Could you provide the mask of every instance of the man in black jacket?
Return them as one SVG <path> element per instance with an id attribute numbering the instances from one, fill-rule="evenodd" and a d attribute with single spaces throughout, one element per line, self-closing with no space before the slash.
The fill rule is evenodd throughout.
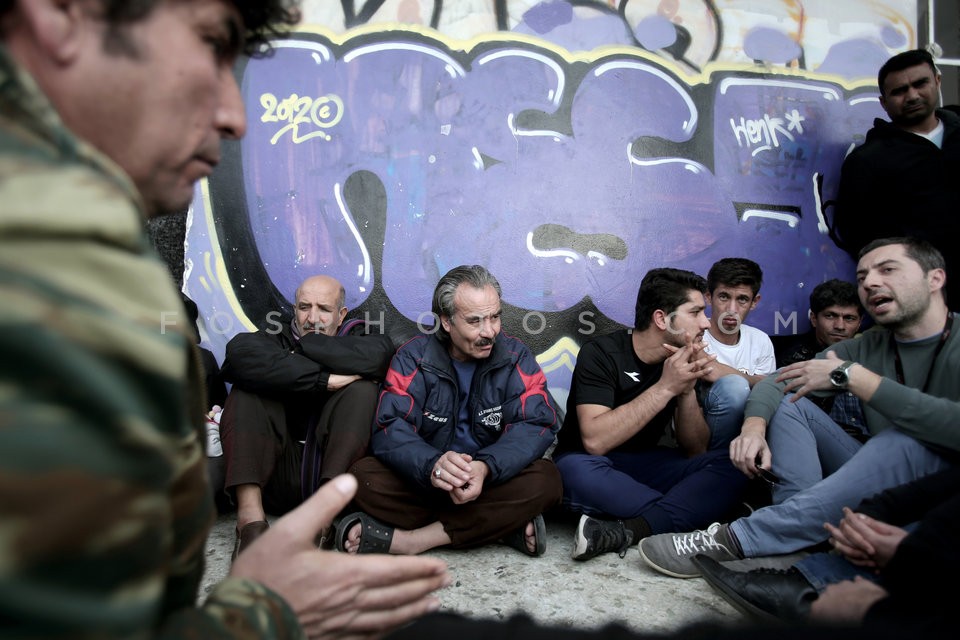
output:
<path id="1" fill-rule="evenodd" d="M 878 75 L 880 102 L 891 122 L 876 119 L 863 144 L 849 154 L 842 167 L 834 223 L 837 243 L 856 260 L 861 248 L 874 239 L 895 236 L 914 236 L 927 240 L 944 255 L 947 273 L 960 273 L 960 261 L 955 240 L 960 232 L 960 216 L 957 212 L 960 193 L 960 117 L 953 111 L 936 108 L 939 98 L 940 76 L 929 53 L 923 50 L 910 50 L 892 57 L 881 68 Z M 960 298 L 960 279 L 953 279 L 946 286 L 947 304 L 953 309 Z"/>
<path id="2" fill-rule="evenodd" d="M 843 340 L 855 337 L 861 326 L 864 310 L 858 296 L 857 285 L 838 279 L 831 279 L 817 285 L 810 294 L 809 320 L 811 324 L 811 330 L 796 337 L 793 341 L 784 344 L 777 354 L 777 368 L 795 363 L 812 359 L 819 352 Z"/>
<path id="3" fill-rule="evenodd" d="M 258 332 L 239 334 L 229 341 L 222 370 L 225 379 L 233 385 L 222 416 L 221 437 L 226 464 L 226 491 L 234 496 L 237 506 L 237 536 L 233 559 L 268 528 L 265 510 L 279 515 L 295 507 L 324 482 L 344 472 L 367 451 L 378 387 L 395 349 L 389 336 L 369 333 L 367 325 L 358 319 L 343 323 L 347 313 L 344 288 L 335 278 L 322 275 L 307 278 L 295 292 L 295 317 L 286 325 L 276 321 L 280 314 L 271 314 Z"/>

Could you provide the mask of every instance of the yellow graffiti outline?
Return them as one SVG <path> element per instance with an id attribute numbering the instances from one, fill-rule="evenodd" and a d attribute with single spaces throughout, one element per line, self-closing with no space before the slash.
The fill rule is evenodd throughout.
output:
<path id="1" fill-rule="evenodd" d="M 226 268 L 220 245 L 220 239 L 215 227 L 214 214 L 209 189 L 209 180 L 205 178 L 200 182 L 201 198 L 205 210 L 204 213 L 208 237 L 212 249 L 216 278 L 227 302 L 236 319 L 250 332 L 256 331 L 257 327 L 253 324 L 244 312 L 237 298 Z"/>
<path id="2" fill-rule="evenodd" d="M 575 364 L 575 359 L 578 355 L 580 347 L 571 337 L 565 336 L 559 339 L 545 351 L 536 356 L 536 360 L 541 366 L 545 374 L 566 367 L 572 372 Z M 556 361 L 551 363 L 551 359 Z"/>
<path id="3" fill-rule="evenodd" d="M 876 77 L 852 79 L 840 75 L 807 70 L 764 66 L 751 63 L 721 62 L 708 62 L 699 73 L 691 73 L 687 68 L 672 60 L 636 47 L 617 45 L 600 46 L 590 51 L 573 52 L 546 40 L 526 34 L 507 32 L 493 32 L 476 36 L 466 40 L 450 37 L 431 28 L 420 25 L 384 22 L 358 26 L 341 33 L 336 33 L 323 25 L 312 23 L 304 23 L 290 30 L 291 37 L 295 37 L 299 34 L 312 34 L 319 35 L 340 46 L 348 45 L 353 39 L 362 39 L 371 35 L 395 33 L 416 35 L 432 40 L 445 47 L 448 52 L 470 54 L 474 48 L 492 43 L 513 44 L 527 44 L 554 53 L 564 61 L 571 64 L 578 62 L 593 63 L 605 58 L 626 56 L 647 61 L 659 67 L 667 69 L 691 86 L 710 83 L 714 74 L 727 72 L 736 73 L 749 72 L 763 78 L 785 77 L 834 83 L 848 90 L 864 88 L 876 88 Z M 915 29 L 909 28 L 910 33 L 916 38 Z"/>

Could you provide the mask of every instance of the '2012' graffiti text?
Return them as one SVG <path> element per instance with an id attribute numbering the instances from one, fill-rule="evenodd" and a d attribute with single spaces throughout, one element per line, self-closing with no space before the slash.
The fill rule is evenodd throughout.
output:
<path id="1" fill-rule="evenodd" d="M 286 123 L 272 137 L 270 141 L 273 146 L 285 133 L 290 132 L 293 143 L 298 144 L 317 137 L 329 141 L 332 137 L 324 131 L 337 125 L 342 118 L 344 110 L 343 102 L 339 96 L 331 94 L 315 98 L 293 94 L 281 100 L 271 93 L 265 93 L 260 96 L 260 103 L 264 110 L 260 120 L 265 123 Z M 302 131 L 301 127 L 307 128 L 307 132 Z M 317 126 L 318 130 L 308 130 Z"/>

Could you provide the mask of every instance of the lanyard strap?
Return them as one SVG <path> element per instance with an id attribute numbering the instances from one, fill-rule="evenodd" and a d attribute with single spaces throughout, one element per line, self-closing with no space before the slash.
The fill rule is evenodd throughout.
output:
<path id="1" fill-rule="evenodd" d="M 935 350 L 921 390 L 926 394 L 930 381 L 931 375 L 937 359 L 943 349 L 946 342 L 951 332 L 955 316 L 952 312 L 948 312 L 943 331 L 941 333 L 939 341 Z M 894 339 L 895 361 L 895 366 L 897 381 L 901 384 L 905 384 L 903 366 L 901 360 L 899 348 L 896 339 Z"/>

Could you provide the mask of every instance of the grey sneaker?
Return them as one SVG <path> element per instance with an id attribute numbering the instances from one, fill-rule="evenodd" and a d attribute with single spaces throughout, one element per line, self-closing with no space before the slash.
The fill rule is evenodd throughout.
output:
<path id="1" fill-rule="evenodd" d="M 726 524 L 713 523 L 707 529 L 680 534 L 661 534 L 645 538 L 640 542 L 639 549 L 640 555 L 644 562 L 657 571 L 670 576 L 681 578 L 694 578 L 702 575 L 691 559 L 698 554 L 703 554 L 719 562 L 731 561 L 741 559 Z"/>
<path id="2" fill-rule="evenodd" d="M 627 549 L 632 541 L 632 532 L 626 530 L 623 521 L 606 521 L 593 518 L 583 514 L 580 519 L 574 537 L 574 548 L 572 554 L 574 560 L 587 560 L 603 553 L 612 552 L 618 553 L 621 558 L 625 555 Z"/>

